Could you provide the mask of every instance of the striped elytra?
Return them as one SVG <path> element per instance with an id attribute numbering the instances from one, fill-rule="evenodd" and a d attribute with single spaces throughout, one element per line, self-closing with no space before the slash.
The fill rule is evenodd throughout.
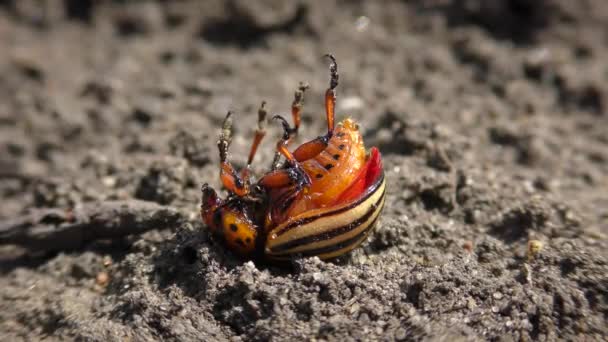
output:
<path id="1" fill-rule="evenodd" d="M 384 206 L 386 185 L 380 153 L 376 148 L 365 149 L 359 125 L 349 117 L 334 125 L 335 117 L 334 111 L 336 98 L 335 89 L 338 84 L 337 62 L 333 56 L 327 55 L 330 60 L 330 85 L 325 94 L 327 133 L 302 144 L 293 150 L 288 147 L 297 133 L 300 123 L 304 92 L 308 86 L 302 83 L 294 95 L 292 107 L 294 128 L 281 116 L 272 117 L 283 126 L 283 134 L 276 145 L 275 160 L 271 169 L 253 183 L 250 166 L 262 139 L 265 135 L 266 114 L 264 101 L 258 112 L 258 125 L 249 155 L 246 168 L 237 171 L 230 161 L 228 149 L 232 140 L 232 113 L 228 112 L 223 123 L 218 145 L 220 160 L 220 179 L 230 196 L 221 199 L 214 190 L 206 184 L 202 188 L 201 216 L 210 231 L 232 251 L 249 258 L 260 258 L 270 261 L 288 261 L 300 257 L 317 256 L 322 259 L 330 259 L 345 254 L 360 245 L 374 229 Z"/>
<path id="2" fill-rule="evenodd" d="M 343 254 L 355 248 L 364 241 L 374 227 L 383 208 L 385 199 L 385 190 L 386 184 L 382 174 L 373 185 L 358 199 L 352 202 L 323 209 L 304 213 L 288 220 L 270 231 L 265 244 L 265 254 L 269 259 L 282 260 L 288 260 L 297 256 L 317 256 L 322 259 L 329 259 Z"/>

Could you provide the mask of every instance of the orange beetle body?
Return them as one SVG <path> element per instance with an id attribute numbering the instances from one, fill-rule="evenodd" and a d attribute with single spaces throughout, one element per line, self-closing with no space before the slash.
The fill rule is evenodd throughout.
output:
<path id="1" fill-rule="evenodd" d="M 221 199 L 207 184 L 203 185 L 202 219 L 214 234 L 220 237 L 231 250 L 248 257 L 261 257 L 272 260 L 289 260 L 299 256 L 318 256 L 322 259 L 329 259 L 346 253 L 364 241 L 375 225 L 384 205 L 385 183 L 380 154 L 376 148 L 366 151 L 358 125 L 351 119 L 345 119 L 334 128 L 335 89 L 338 80 L 337 67 L 334 57 L 328 56 L 332 59 L 330 87 L 325 96 L 328 133 L 304 144 L 291 153 L 287 147 L 291 139 L 298 131 L 303 94 L 307 86 L 300 86 L 291 109 L 296 127 L 291 128 L 283 117 L 275 116 L 283 123 L 284 135 L 277 145 L 277 152 L 273 169 L 265 174 L 255 183 L 251 182 L 249 165 L 264 134 L 263 124 L 265 119 L 264 102 L 260 108 L 259 125 L 246 168 L 238 174 L 228 160 L 228 149 L 231 131 L 231 113 L 227 115 L 218 144 L 221 162 L 220 177 L 229 194 L 227 199 Z M 276 162 L 280 157 L 286 159 L 282 165 Z"/>

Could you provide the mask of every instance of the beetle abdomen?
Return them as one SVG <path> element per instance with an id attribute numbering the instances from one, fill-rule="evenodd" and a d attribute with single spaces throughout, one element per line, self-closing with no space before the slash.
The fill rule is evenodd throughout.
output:
<path id="1" fill-rule="evenodd" d="M 308 192 L 315 207 L 320 208 L 333 205 L 335 201 L 344 190 L 349 187 L 365 163 L 366 157 L 366 152 L 360 132 L 356 123 L 350 119 L 344 119 L 336 128 L 335 133 L 326 149 L 315 158 L 303 162 L 302 167 L 308 174 L 312 181 L 311 185 Z M 294 216 L 300 213 L 292 212 Z"/>
<path id="2" fill-rule="evenodd" d="M 384 204 L 385 196 L 385 182 L 384 177 L 382 173 L 361 197 L 347 204 L 328 208 L 313 210 L 306 212 L 291 219 L 278 226 L 270 232 L 267 239 L 265 252 L 268 257 L 276 260 L 289 259 L 296 255 L 307 256 L 317 256 L 322 259 L 329 259 L 348 252 L 363 242 L 374 227 Z"/>

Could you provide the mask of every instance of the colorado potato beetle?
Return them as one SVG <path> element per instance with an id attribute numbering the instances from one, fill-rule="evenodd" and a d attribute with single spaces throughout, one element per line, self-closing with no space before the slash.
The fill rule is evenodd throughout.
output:
<path id="1" fill-rule="evenodd" d="M 327 125 L 327 133 L 301 145 L 292 152 L 288 148 L 291 141 L 298 133 L 304 93 L 308 86 L 301 83 L 295 94 L 291 110 L 294 126 L 290 126 L 286 119 L 278 115 L 272 118 L 282 123 L 283 135 L 277 144 L 272 168 L 255 182 L 251 179 L 251 165 L 258 147 L 265 134 L 266 111 L 264 101 L 258 111 L 258 125 L 246 165 L 239 173 L 229 160 L 229 149 L 232 133 L 232 115 L 229 111 L 224 121 L 218 144 L 220 159 L 220 180 L 230 195 L 222 200 L 208 184 L 203 184 L 201 212 L 202 219 L 212 232 L 224 242 L 228 248 L 246 257 L 260 257 L 274 261 L 287 260 L 302 256 L 317 256 L 322 259 L 329 259 L 351 251 L 365 240 L 374 227 L 384 206 L 386 186 L 380 153 L 375 147 L 366 152 L 358 124 L 349 117 L 334 126 L 334 112 L 338 79 L 337 63 L 333 55 L 326 55 L 330 60 L 330 85 L 325 94 L 325 106 Z"/>

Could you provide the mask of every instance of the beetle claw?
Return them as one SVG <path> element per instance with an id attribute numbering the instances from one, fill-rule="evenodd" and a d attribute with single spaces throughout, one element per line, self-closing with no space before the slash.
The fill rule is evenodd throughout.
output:
<path id="1" fill-rule="evenodd" d="M 290 138 L 292 131 L 292 129 L 286 119 L 280 115 L 277 115 L 273 116 L 272 120 L 277 120 L 281 122 L 283 129 L 283 138 L 284 140 L 288 140 Z"/>

